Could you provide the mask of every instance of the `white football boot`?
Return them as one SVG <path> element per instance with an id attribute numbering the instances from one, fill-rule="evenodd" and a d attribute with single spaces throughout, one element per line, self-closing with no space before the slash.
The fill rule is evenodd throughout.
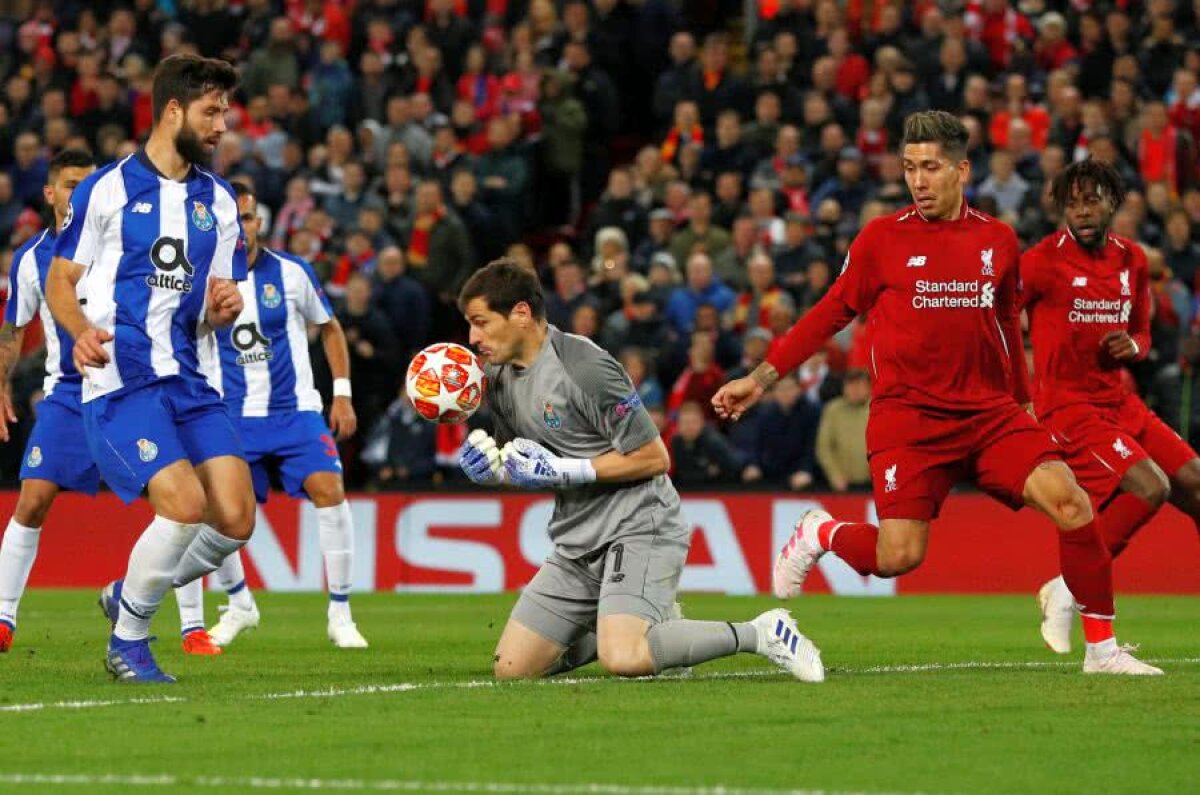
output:
<path id="1" fill-rule="evenodd" d="M 786 609 L 778 608 L 765 612 L 752 621 L 758 633 L 757 653 L 766 658 L 801 681 L 810 682 L 824 682 L 825 674 L 819 649 L 799 631 L 795 622 Z"/>
<path id="2" fill-rule="evenodd" d="M 822 524 L 834 520 L 830 514 L 822 510 L 816 509 L 806 512 L 796 525 L 793 534 L 777 556 L 773 570 L 772 587 L 776 597 L 782 599 L 794 598 L 801 593 L 804 581 L 817 561 L 826 552 L 821 547 L 818 537 L 818 529 Z"/>
<path id="3" fill-rule="evenodd" d="M 260 621 L 260 613 L 256 604 L 247 610 L 229 605 L 221 605 L 218 609 L 221 614 L 219 622 L 208 631 L 213 644 L 222 648 L 231 644 L 236 637 L 244 631 L 258 628 Z"/>
<path id="4" fill-rule="evenodd" d="M 355 623 L 351 620 L 340 618 L 330 618 L 327 629 L 328 636 L 331 642 L 339 648 L 352 649 L 368 648 L 368 642 L 358 630 Z"/>
<path id="5" fill-rule="evenodd" d="M 1040 631 L 1046 645 L 1053 651 L 1059 654 L 1070 653 L 1072 646 L 1071 632 L 1077 614 L 1074 599 L 1061 575 L 1048 581 L 1040 588 L 1037 598 L 1042 617 Z"/>
<path id="6" fill-rule="evenodd" d="M 1088 674 L 1099 674 L 1149 676 L 1165 675 L 1162 670 L 1154 666 L 1141 662 L 1130 654 L 1138 647 L 1131 645 L 1120 645 L 1107 654 L 1096 654 L 1089 648 L 1084 660 L 1083 673 Z"/>

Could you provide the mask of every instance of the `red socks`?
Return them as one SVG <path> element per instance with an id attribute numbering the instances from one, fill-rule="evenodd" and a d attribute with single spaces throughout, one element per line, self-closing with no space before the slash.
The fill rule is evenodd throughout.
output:
<path id="1" fill-rule="evenodd" d="M 1117 557 L 1126 547 L 1136 532 L 1153 516 L 1157 509 L 1139 496 L 1123 492 L 1116 496 L 1100 514 L 1103 531 L 1103 540 L 1113 558 Z"/>
<path id="2" fill-rule="evenodd" d="M 1101 538 L 1097 519 L 1088 524 L 1071 531 L 1059 531 L 1060 566 L 1065 582 L 1079 605 L 1085 636 L 1088 643 L 1097 643 L 1113 637 L 1112 622 L 1115 611 L 1112 578 L 1112 559 Z"/>
<path id="3" fill-rule="evenodd" d="M 876 551 L 879 531 L 876 526 L 869 524 L 831 521 L 819 526 L 818 537 L 821 547 L 836 554 L 862 576 L 877 574 L 877 562 Z"/>

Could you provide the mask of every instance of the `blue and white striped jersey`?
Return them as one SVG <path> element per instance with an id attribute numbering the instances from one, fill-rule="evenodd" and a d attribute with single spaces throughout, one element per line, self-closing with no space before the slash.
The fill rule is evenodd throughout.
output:
<path id="1" fill-rule="evenodd" d="M 37 315 L 41 318 L 47 350 L 43 391 L 47 397 L 53 394 L 63 394 L 79 400 L 81 387 L 81 377 L 74 365 L 72 357 L 73 341 L 68 333 L 57 326 L 44 297 L 46 280 L 54 254 L 56 235 L 49 228 L 31 238 L 14 252 L 9 278 L 9 293 L 4 315 L 5 322 L 22 329 Z"/>
<path id="2" fill-rule="evenodd" d="M 87 268 L 84 284 L 85 312 L 91 323 L 115 336 L 105 347 L 111 359 L 103 368 L 89 368 L 82 395 L 83 402 L 130 387 L 172 376 L 201 379 L 196 338 L 208 331 L 204 325 L 205 301 L 209 276 L 244 280 L 246 271 L 245 250 L 234 192 L 226 182 L 202 168 L 193 167 L 183 182 L 162 176 L 142 150 L 92 173 L 74 189 L 54 253 Z"/>
<path id="3" fill-rule="evenodd" d="M 301 258 L 263 248 L 245 280 L 239 284 L 245 308 L 232 326 L 215 332 L 204 357 L 206 373 L 212 386 L 221 394 L 234 417 L 263 417 L 291 411 L 321 411 L 323 407 L 319 392 L 315 389 L 308 351 L 307 324 L 326 324 L 333 318 L 333 310 L 310 264 Z"/>

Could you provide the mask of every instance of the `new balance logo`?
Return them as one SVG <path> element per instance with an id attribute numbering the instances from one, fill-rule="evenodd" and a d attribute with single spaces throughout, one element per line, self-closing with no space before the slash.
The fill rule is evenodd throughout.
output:
<path id="1" fill-rule="evenodd" d="M 148 214 L 152 212 L 152 205 L 147 202 L 138 202 L 133 205 L 131 212 L 137 214 Z"/>
<path id="2" fill-rule="evenodd" d="M 894 464 L 885 470 L 885 492 L 889 493 L 896 491 L 898 487 L 897 480 L 897 464 Z"/>
<path id="3" fill-rule="evenodd" d="M 1073 278 L 1072 285 L 1074 287 L 1087 287 L 1087 277 L 1082 276 L 1078 276 Z"/>
<path id="4" fill-rule="evenodd" d="M 1114 451 L 1123 459 L 1127 459 L 1133 455 L 1133 451 L 1126 445 L 1123 439 L 1117 437 L 1112 446 Z"/>
<path id="5" fill-rule="evenodd" d="M 913 256 L 908 259 L 906 267 L 912 268 L 923 267 L 925 266 L 927 259 L 925 256 Z"/>

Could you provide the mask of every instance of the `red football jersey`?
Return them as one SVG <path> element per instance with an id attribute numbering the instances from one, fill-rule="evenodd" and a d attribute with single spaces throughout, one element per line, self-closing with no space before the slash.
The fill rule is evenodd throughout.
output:
<path id="1" fill-rule="evenodd" d="M 1101 345 L 1102 338 L 1111 331 L 1127 331 L 1140 349 L 1134 360 L 1146 357 L 1150 344 L 1149 327 L 1150 304 L 1148 263 L 1142 249 L 1132 241 L 1109 234 L 1106 245 L 1094 255 L 1079 245 L 1068 231 L 1060 231 L 1042 240 L 1021 257 L 1021 297 L 1029 317 L 1034 353 L 1034 388 L 1036 408 L 1040 415 L 1073 402 L 1112 407 L 1123 403 L 1122 371 L 1124 364 L 1112 358 Z"/>
<path id="2" fill-rule="evenodd" d="M 950 221 L 927 221 L 914 207 L 871 221 L 853 241 L 841 275 L 824 298 L 791 328 L 782 345 L 767 360 L 783 375 L 811 356 L 826 339 L 858 315 L 865 315 L 870 342 L 869 363 L 874 382 L 874 399 L 896 399 L 915 406 L 958 411 L 980 409 L 1029 400 L 1028 376 L 1024 365 L 1017 297 L 1019 251 L 1017 238 L 1011 227 L 964 204 L 960 217 Z"/>

